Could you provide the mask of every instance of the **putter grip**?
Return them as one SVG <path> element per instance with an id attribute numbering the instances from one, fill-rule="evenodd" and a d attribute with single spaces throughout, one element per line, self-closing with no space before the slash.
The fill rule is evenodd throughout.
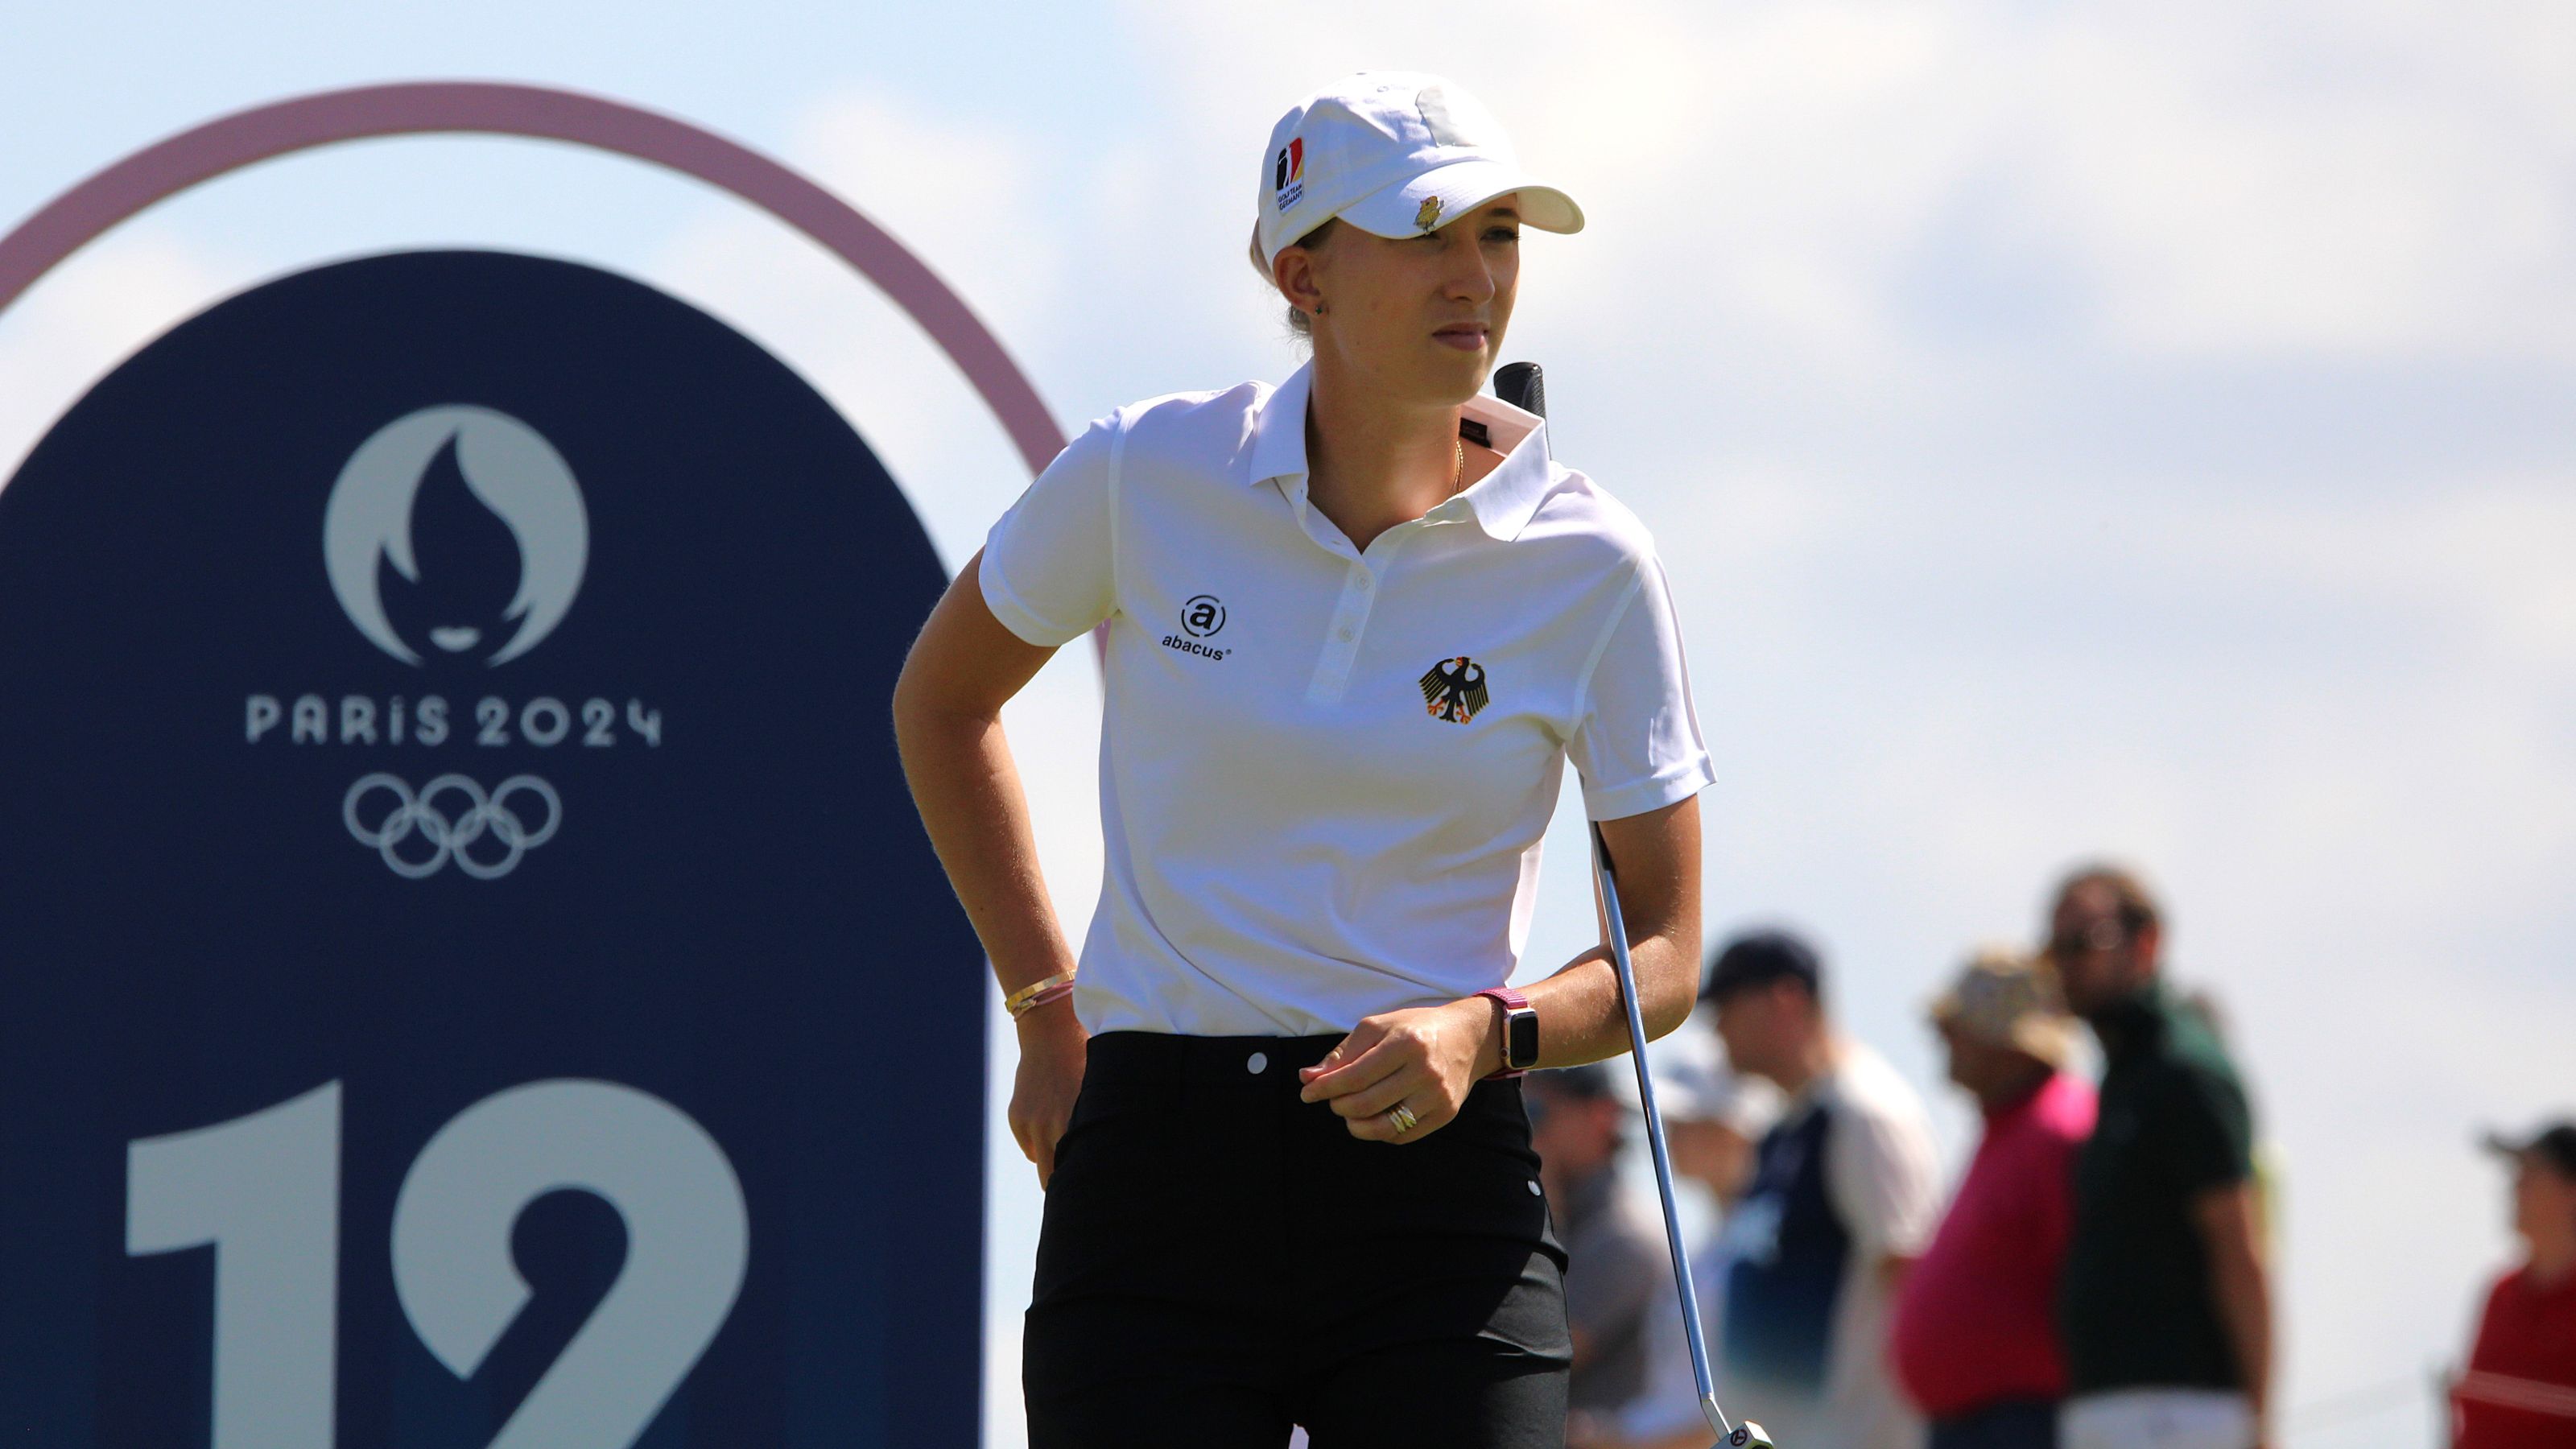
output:
<path id="1" fill-rule="evenodd" d="M 1495 395 L 1502 401 L 1543 418 L 1546 414 L 1543 376 L 1538 363 L 1516 362 L 1497 369 L 1493 379 Z"/>

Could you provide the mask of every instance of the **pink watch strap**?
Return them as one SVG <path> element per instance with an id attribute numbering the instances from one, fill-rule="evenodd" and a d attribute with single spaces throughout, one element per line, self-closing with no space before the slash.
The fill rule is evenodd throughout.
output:
<path id="1" fill-rule="evenodd" d="M 1529 1002 L 1524 994 L 1515 989 L 1506 986 L 1486 989 L 1475 994 L 1480 997 L 1490 998 L 1502 1004 L 1507 1011 L 1529 1010 Z M 1500 1080 L 1520 1077 L 1526 1074 L 1526 1070 L 1508 1067 L 1508 1033 L 1505 1048 L 1506 1064 L 1490 1074 L 1484 1080 Z"/>

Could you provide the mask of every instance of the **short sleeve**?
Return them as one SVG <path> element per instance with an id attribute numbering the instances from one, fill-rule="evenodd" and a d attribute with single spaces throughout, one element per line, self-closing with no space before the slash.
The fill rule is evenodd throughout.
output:
<path id="1" fill-rule="evenodd" d="M 2253 1176 L 2251 1114 L 2240 1086 L 2226 1073 L 2186 1064 L 2168 1078 L 2163 1112 L 2156 1114 L 2158 1147 L 2176 1188 L 2187 1196 L 2209 1189 L 2245 1182 Z"/>
<path id="2" fill-rule="evenodd" d="M 1061 452 L 989 531 L 979 569 L 981 592 L 992 613 L 1011 632 L 1030 644 L 1051 648 L 1077 638 L 1105 620 L 1115 608 L 1115 545 L 1118 477 L 1125 433 L 1116 415 L 1092 425 Z"/>
<path id="3" fill-rule="evenodd" d="M 1587 815 L 1596 821 L 1644 814 L 1690 797 L 1713 781 L 1713 772 L 1695 714 L 1680 631 L 1667 580 L 1659 562 L 1650 555 L 1640 560 L 1637 578 L 1605 630 L 1585 679 L 1579 720 L 1566 748 L 1582 778 Z"/>
<path id="4" fill-rule="evenodd" d="M 1865 1258 L 1912 1257 L 1923 1253 L 1937 1228 L 1941 1205 L 1937 1160 L 1927 1124 L 1911 1112 L 1860 1109 L 1848 1105 L 1836 1115 L 1826 1143 L 1826 1168 L 1829 1190 L 1849 1232 Z"/>

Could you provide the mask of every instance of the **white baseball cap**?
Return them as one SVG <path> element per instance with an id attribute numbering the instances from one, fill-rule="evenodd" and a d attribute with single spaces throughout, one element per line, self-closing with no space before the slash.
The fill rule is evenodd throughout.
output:
<path id="1" fill-rule="evenodd" d="M 1669 1120 L 1718 1122 L 1749 1139 L 1758 1140 L 1776 1122 L 1784 1107 L 1779 1093 L 1769 1082 L 1734 1071 L 1727 1065 L 1711 1023 L 1675 1032 L 1657 1042 L 1653 1069 L 1660 1106 Z M 1695 1011 L 1695 1017 L 1709 1023 L 1715 1013 L 1703 1005 Z"/>
<path id="2" fill-rule="evenodd" d="M 1378 236 L 1396 238 L 1425 234 L 1500 196 L 1516 192 L 1523 223 L 1543 230 L 1570 234 L 1584 227 L 1582 210 L 1563 191 L 1536 181 L 1522 170 L 1499 120 L 1463 89 L 1433 74 L 1388 71 L 1358 73 L 1330 84 L 1291 108 L 1275 125 L 1260 176 L 1258 219 L 1251 244 L 1251 263 L 1267 278 L 1274 255 L 1336 216 Z"/>

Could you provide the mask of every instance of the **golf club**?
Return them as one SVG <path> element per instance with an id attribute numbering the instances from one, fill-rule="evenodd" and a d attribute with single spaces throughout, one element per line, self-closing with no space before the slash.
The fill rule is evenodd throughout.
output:
<path id="1" fill-rule="evenodd" d="M 1594 881 L 1607 928 L 1608 943 L 1624 1006 L 1638 1088 L 1680 1302 L 1682 1321 L 1702 1413 L 1727 1449 L 1775 1449 L 1758 1423 L 1730 1424 L 1716 1397 L 1694 1283 L 1676 1211 L 1666 1139 L 1647 1057 L 1647 1039 L 1616 886 L 1615 867 L 1598 824 L 1589 828 Z M 1545 402 L 1543 379 L 1537 363 L 1509 363 L 1495 372 L 1494 387 L 1499 399 L 1544 418 Z"/>

